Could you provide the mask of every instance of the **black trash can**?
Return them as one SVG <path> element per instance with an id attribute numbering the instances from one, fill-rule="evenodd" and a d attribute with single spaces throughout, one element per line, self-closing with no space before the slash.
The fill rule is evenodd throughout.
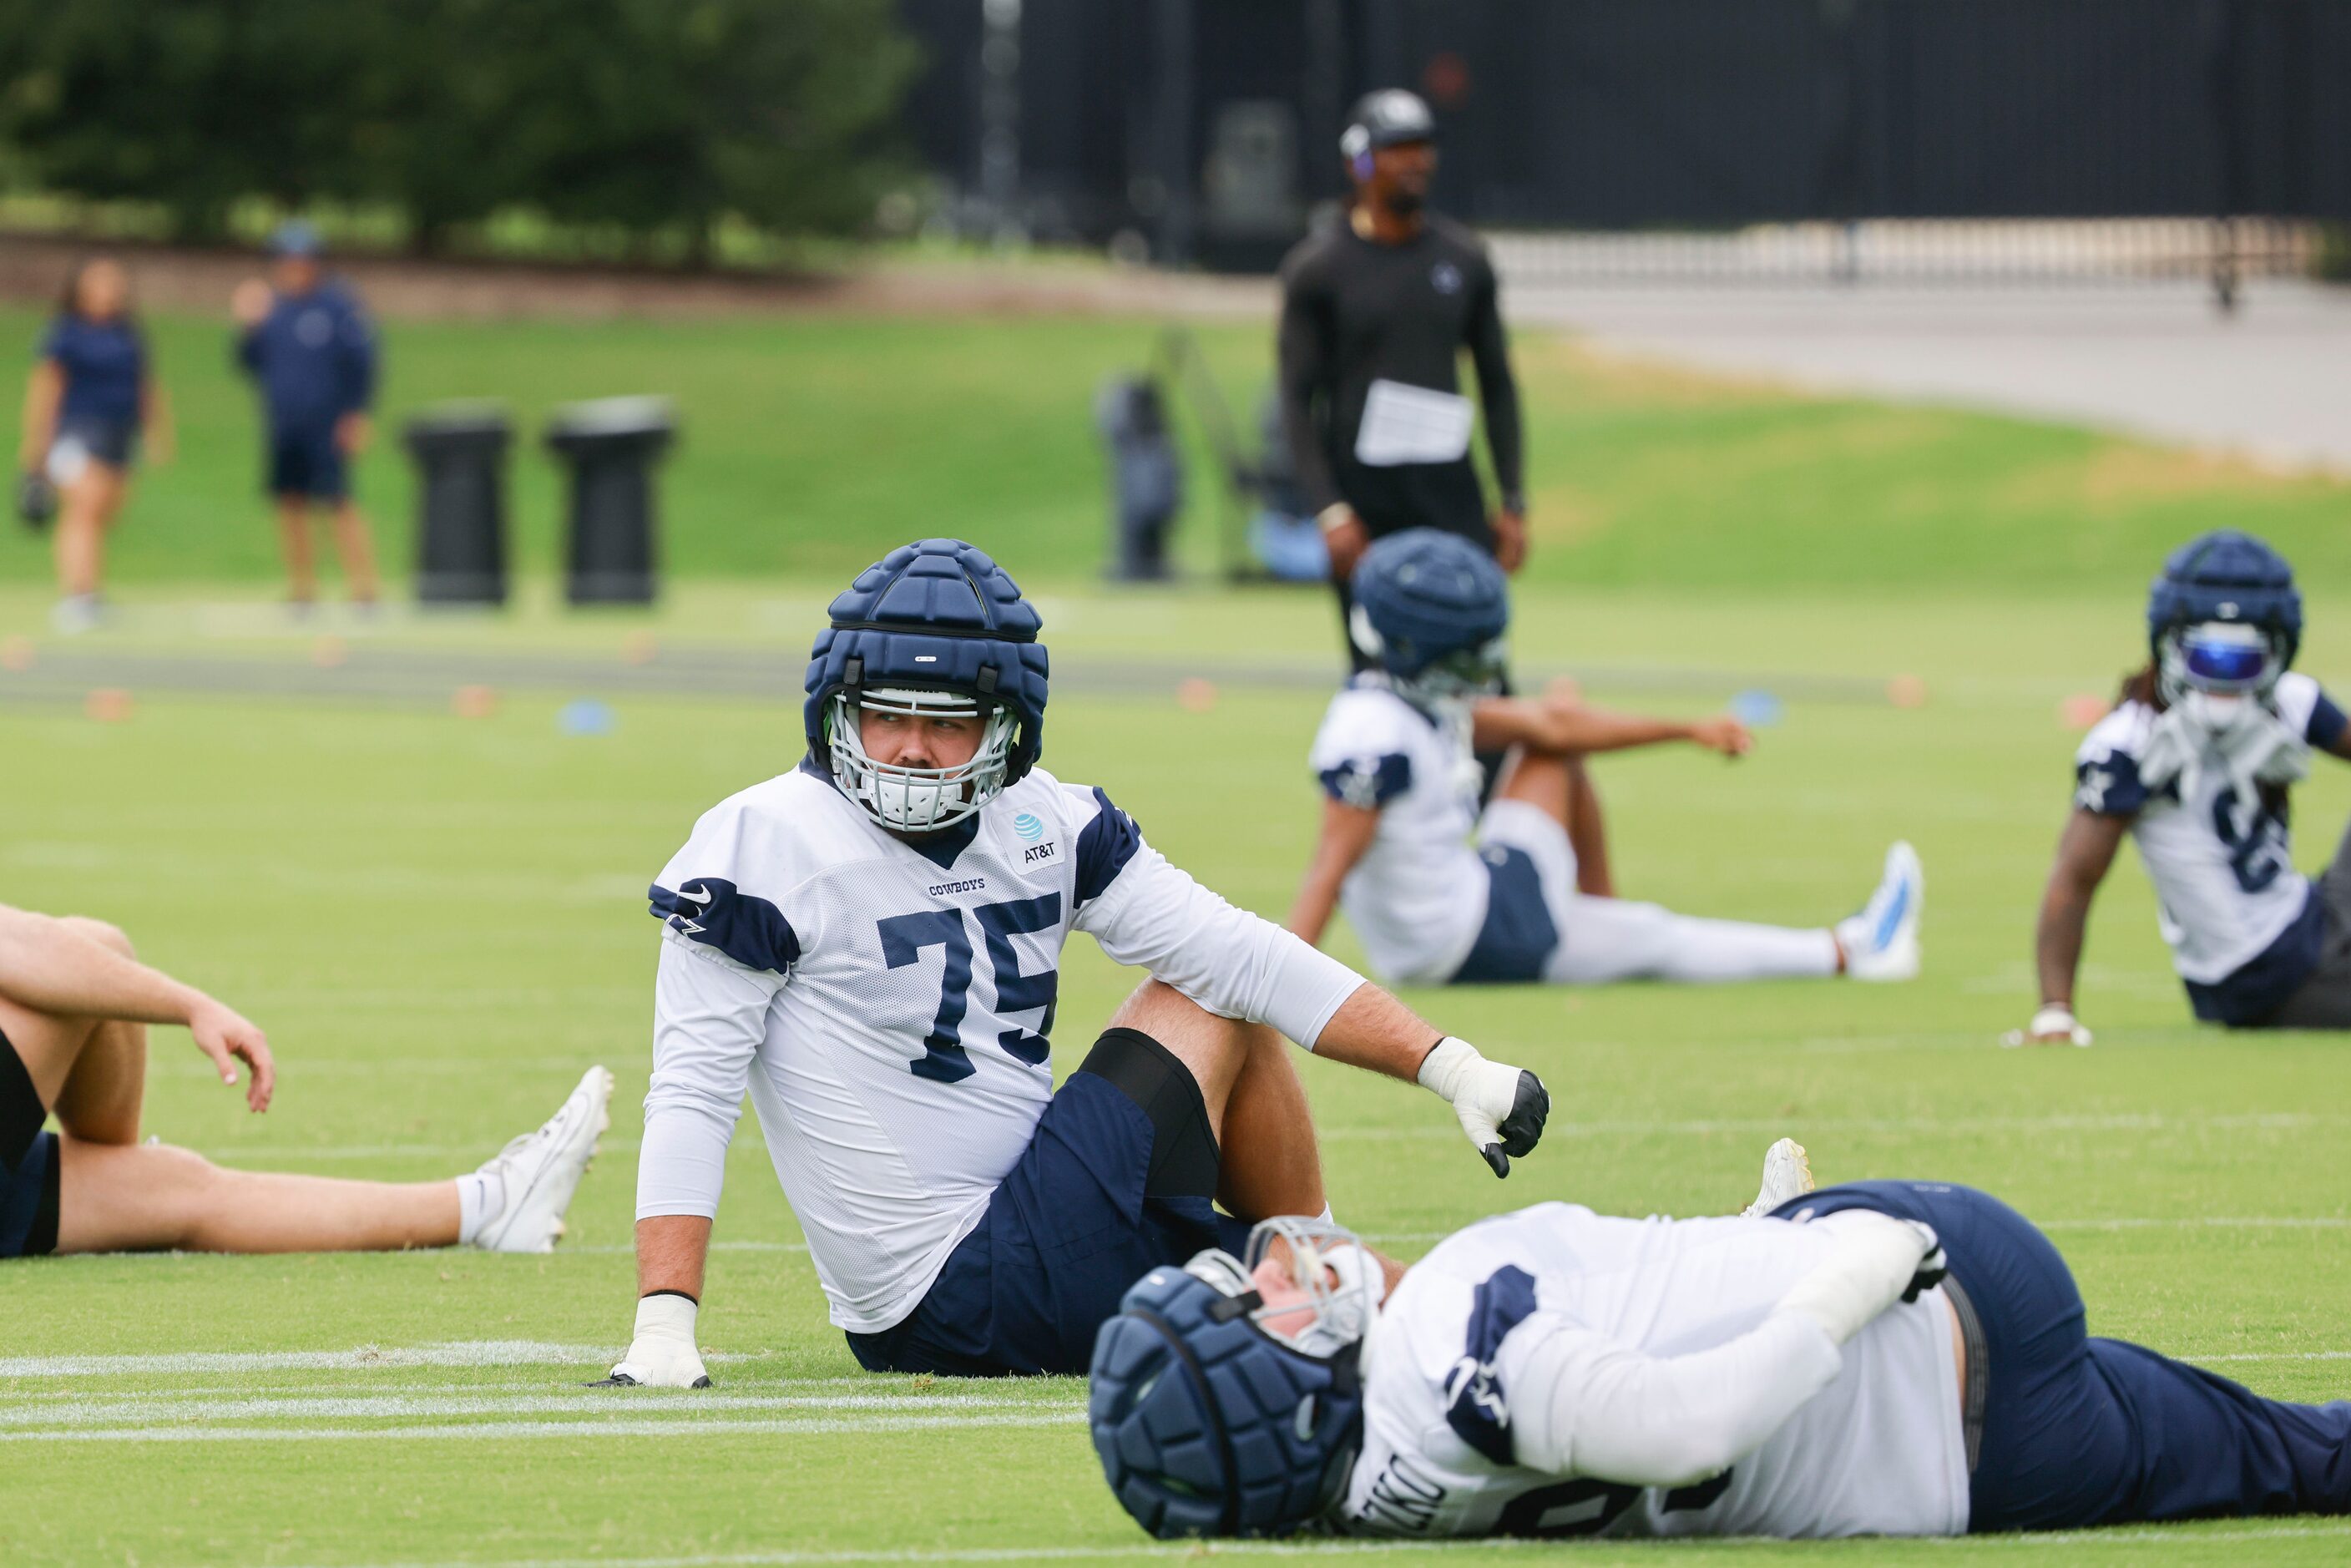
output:
<path id="1" fill-rule="evenodd" d="M 504 407 L 486 402 L 443 404 L 419 412 L 405 425 L 402 443 L 419 469 L 416 576 L 416 597 L 424 603 L 503 605 L 509 591 L 507 541 L 506 460 L 512 435 L 512 423 Z"/>
<path id="2" fill-rule="evenodd" d="M 666 399 L 624 396 L 573 404 L 554 412 L 546 433 L 546 443 L 569 467 L 566 592 L 571 603 L 651 603 L 656 595 L 655 512 L 652 469 L 675 436 L 674 412 Z"/>
<path id="3" fill-rule="evenodd" d="M 1112 485 L 1113 538 L 1110 574 L 1114 580 L 1158 581 L 1171 575 L 1165 551 L 1168 531 L 1183 504 L 1183 470 L 1168 426 L 1160 382 L 1148 377 L 1117 377 L 1104 384 L 1096 401 L 1096 423 L 1108 449 Z"/>

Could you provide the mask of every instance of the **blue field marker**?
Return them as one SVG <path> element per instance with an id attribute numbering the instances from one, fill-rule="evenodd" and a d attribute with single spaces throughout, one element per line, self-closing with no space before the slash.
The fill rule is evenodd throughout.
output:
<path id="1" fill-rule="evenodd" d="M 1783 706 L 1775 695 L 1763 689 L 1751 689 L 1737 693 L 1729 703 L 1729 713 L 1750 728 L 1765 727 L 1777 724 L 1782 716 Z"/>
<path id="2" fill-rule="evenodd" d="M 558 713 L 557 723 L 559 733 L 570 736 L 601 736 L 611 734 L 616 727 L 616 716 L 609 705 L 596 698 L 580 698 L 568 703 Z"/>

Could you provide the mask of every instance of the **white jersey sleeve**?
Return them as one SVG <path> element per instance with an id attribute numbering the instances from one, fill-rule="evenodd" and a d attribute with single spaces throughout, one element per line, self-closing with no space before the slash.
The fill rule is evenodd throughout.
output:
<path id="1" fill-rule="evenodd" d="M 1499 1364 L 1501 1385 L 1511 1389 L 1511 1457 L 1517 1464 L 1566 1477 L 1584 1477 L 1637 1487 L 1679 1487 L 1719 1474 L 1755 1449 L 1839 1374 L 1840 1354 L 1820 1324 L 1798 1313 L 1774 1312 L 1751 1330 L 1719 1345 L 1684 1354 L 1655 1355 L 1555 1314 L 1538 1312 L 1504 1340 Z"/>
<path id="2" fill-rule="evenodd" d="M 1113 962 L 1144 968 L 1213 1014 L 1270 1025 L 1311 1050 L 1339 1007 L 1364 982 L 1362 977 L 1273 923 L 1234 906 L 1202 885 L 1144 842 L 1134 821 L 1102 791 L 1066 787 L 1079 820 L 1074 927 L 1092 936 Z"/>
<path id="3" fill-rule="evenodd" d="M 637 1218 L 684 1215 L 715 1218 L 723 1186 L 725 1159 L 757 1054 L 768 1031 L 768 1011 L 798 954 L 798 940 L 761 873 L 746 869 L 778 859 L 759 820 L 737 797 L 707 812 L 650 890 L 652 910 L 665 925 L 655 990 L 653 1062 L 639 1166 Z"/>
<path id="4" fill-rule="evenodd" d="M 653 1061 L 639 1166 L 637 1218 L 675 1215 L 715 1217 L 723 1187 L 725 1161 L 757 1052 L 768 1032 L 768 1012 L 783 978 L 770 972 L 753 971 L 674 932 L 664 932 L 656 982 Z"/>

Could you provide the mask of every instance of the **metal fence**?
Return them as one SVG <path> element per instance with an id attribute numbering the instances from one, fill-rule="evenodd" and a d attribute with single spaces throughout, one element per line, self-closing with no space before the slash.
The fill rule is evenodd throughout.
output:
<path id="1" fill-rule="evenodd" d="M 1403 83 L 1431 99 L 1445 139 L 1439 204 L 1487 228 L 1583 231 L 1544 264 L 1588 277 L 2141 277 L 2308 270 L 2328 254 L 2320 225 L 2351 218 L 2351 0 L 901 0 L 935 62 L 910 110 L 918 141 L 968 217 L 1047 236 L 1120 242 L 1166 261 L 1264 267 L 1301 233 L 1314 204 L 1340 194 L 1335 139 L 1346 104 L 1368 87 Z"/>

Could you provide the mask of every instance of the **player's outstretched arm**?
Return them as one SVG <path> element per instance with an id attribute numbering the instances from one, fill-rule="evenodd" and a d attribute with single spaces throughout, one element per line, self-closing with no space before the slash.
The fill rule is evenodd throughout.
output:
<path id="1" fill-rule="evenodd" d="M 65 923 L 37 913 L 0 905 L 0 994 L 32 1010 L 59 1016 L 187 1026 L 198 1049 L 212 1060 L 225 1084 L 235 1084 L 240 1058 L 251 1068 L 246 1096 L 254 1112 L 266 1111 L 274 1090 L 274 1063 L 263 1031 L 235 1010 L 201 991 L 86 936 Z"/>
<path id="2" fill-rule="evenodd" d="M 1473 712 L 1472 739 L 1481 753 L 1523 745 L 1536 751 L 1562 756 L 1579 756 L 1686 741 L 1727 757 L 1737 758 L 1752 749 L 1753 737 L 1738 719 L 1726 716 L 1687 721 L 1620 714 L 1585 705 L 1565 685 L 1541 697 L 1490 697 L 1479 700 Z"/>
<path id="3" fill-rule="evenodd" d="M 1113 962 L 1142 967 L 1212 1014 L 1270 1025 L 1320 1055 L 1426 1086 L 1450 1103 L 1472 1143 L 1498 1176 L 1507 1175 L 1510 1157 L 1532 1151 L 1548 1113 L 1548 1095 L 1532 1073 L 1486 1061 L 1468 1044 L 1442 1035 L 1392 996 L 1281 926 L 1231 905 L 1167 862 L 1136 836 L 1126 862 L 1104 891 L 1081 906 L 1074 926 L 1093 936 Z"/>
<path id="4" fill-rule="evenodd" d="M 1510 1394 L 1511 1458 L 1529 1468 L 1633 1486 L 1678 1487 L 1719 1473 L 1759 1446 L 1839 1374 L 1842 1347 L 1884 1311 L 1942 1278 L 1942 1252 L 1931 1228 L 1874 1212 L 1852 1209 L 1814 1221 L 1836 1244 L 1753 1329 L 1717 1346 L 1681 1355 L 1655 1355 L 1565 1320 L 1535 1320 L 1506 1340 L 1499 1360 L 1499 1383 Z"/>
<path id="5" fill-rule="evenodd" d="M 2040 987 L 2040 1006 L 2028 1027 L 2012 1037 L 2012 1043 L 2090 1043 L 2089 1031 L 2079 1023 L 2074 1013 L 2075 986 L 2090 907 L 2129 826 L 2129 818 L 2076 808 L 2069 817 L 2060 841 L 2037 920 L 2035 938 L 2035 967 Z"/>
<path id="6" fill-rule="evenodd" d="M 1380 810 L 1356 806 L 1326 798 L 1318 845 L 1286 923 L 1290 931 L 1310 944 L 1318 945 L 1338 902 L 1344 878 L 1367 851 L 1377 831 Z"/>
<path id="7" fill-rule="evenodd" d="M 1440 1034 L 1396 998 L 1367 980 L 1353 992 L 1332 1017 L 1314 1046 L 1316 1054 L 1421 1084 L 1451 1103 L 1467 1137 L 1499 1178 L 1508 1176 L 1510 1158 L 1531 1154 L 1541 1136 L 1550 1106 L 1548 1092 L 1533 1072 L 1486 1059 L 1464 1040 Z"/>

